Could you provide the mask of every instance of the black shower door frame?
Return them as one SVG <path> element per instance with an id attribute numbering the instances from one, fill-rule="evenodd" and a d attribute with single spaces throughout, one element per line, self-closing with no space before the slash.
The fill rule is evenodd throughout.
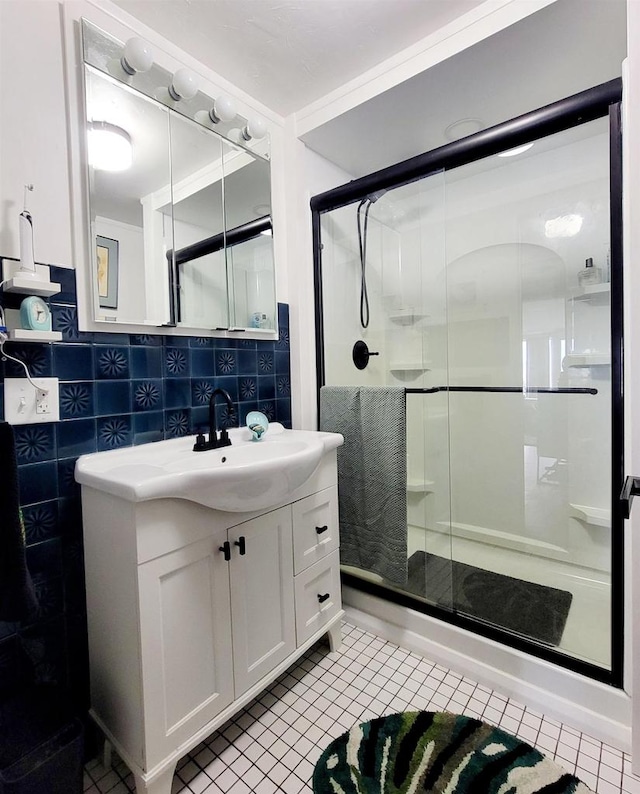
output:
<path id="1" fill-rule="evenodd" d="M 348 573 L 342 573 L 342 581 L 346 585 L 420 612 L 588 677 L 619 688 L 623 685 L 624 600 L 624 521 L 620 498 L 624 477 L 623 329 L 622 133 L 621 118 L 622 80 L 618 78 L 475 134 L 372 173 L 311 198 L 314 274 L 316 361 L 318 410 L 320 388 L 325 382 L 322 274 L 321 215 L 356 202 L 377 191 L 393 189 L 473 162 L 597 119 L 609 117 L 611 288 L 611 372 L 612 396 L 611 434 L 612 442 L 611 496 L 611 670 L 570 656 L 499 628 L 423 602 L 407 594 L 396 592 Z"/>

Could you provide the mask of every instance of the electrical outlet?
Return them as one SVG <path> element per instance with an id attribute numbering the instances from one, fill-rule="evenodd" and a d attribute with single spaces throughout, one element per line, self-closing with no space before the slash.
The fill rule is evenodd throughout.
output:
<path id="1" fill-rule="evenodd" d="M 15 425 L 50 422 L 59 421 L 59 382 L 57 378 L 47 378 L 33 377 L 34 382 L 43 388 L 37 389 L 25 378 L 4 378 L 4 401 L 5 421 Z"/>

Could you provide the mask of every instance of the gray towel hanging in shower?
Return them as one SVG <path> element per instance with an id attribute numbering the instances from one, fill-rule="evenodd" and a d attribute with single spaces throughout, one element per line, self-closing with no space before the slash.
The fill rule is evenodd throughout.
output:
<path id="1" fill-rule="evenodd" d="M 345 444 L 337 450 L 340 527 L 340 557 L 342 563 L 376 573 L 395 585 L 404 586 L 407 581 L 406 435 L 406 395 L 403 387 L 350 387 L 324 386 L 320 393 L 320 430 L 342 433 Z"/>

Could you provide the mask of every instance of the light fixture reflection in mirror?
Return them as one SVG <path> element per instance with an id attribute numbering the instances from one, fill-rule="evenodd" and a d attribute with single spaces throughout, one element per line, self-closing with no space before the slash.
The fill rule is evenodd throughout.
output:
<path id="1" fill-rule="evenodd" d="M 133 153 L 131 139 L 128 133 L 122 128 L 104 121 L 94 121 L 88 123 L 88 155 L 89 163 L 94 169 L 113 172 L 125 171 L 131 167 L 133 159 Z"/>
<path id="2" fill-rule="evenodd" d="M 139 72 L 145 72 L 149 70 L 153 64 L 153 54 L 150 46 L 145 40 L 135 37 L 127 40 L 120 63 L 124 71 L 131 76 Z"/>

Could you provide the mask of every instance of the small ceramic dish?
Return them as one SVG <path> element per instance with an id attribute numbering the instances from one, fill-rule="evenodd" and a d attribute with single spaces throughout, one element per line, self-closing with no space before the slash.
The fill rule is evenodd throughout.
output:
<path id="1" fill-rule="evenodd" d="M 252 435 L 252 441 L 259 441 L 267 430 L 269 425 L 269 422 L 267 418 L 262 412 L 256 411 L 252 411 L 247 414 L 246 420 L 246 424 Z"/>

